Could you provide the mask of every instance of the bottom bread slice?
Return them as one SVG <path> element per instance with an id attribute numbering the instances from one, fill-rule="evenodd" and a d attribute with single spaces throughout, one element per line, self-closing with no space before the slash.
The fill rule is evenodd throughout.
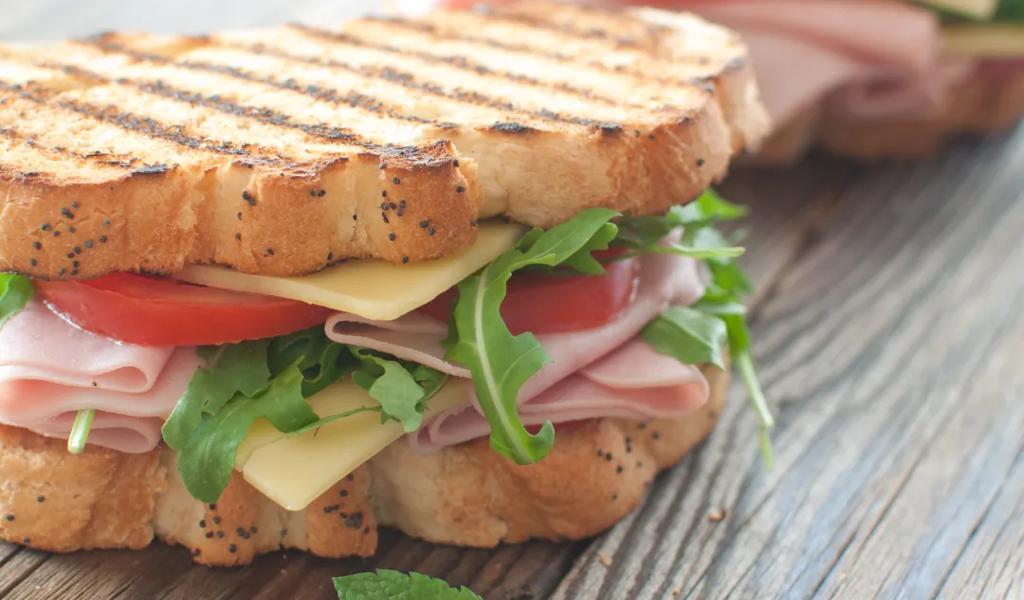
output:
<path id="1" fill-rule="evenodd" d="M 551 454 L 537 465 L 519 466 L 491 451 L 486 438 L 421 456 L 403 442 L 394 444 L 326 492 L 302 512 L 286 511 L 249 486 L 236 472 L 218 503 L 206 505 L 190 497 L 176 473 L 174 453 L 164 448 L 145 454 L 129 455 L 94 447 L 79 455 L 68 455 L 63 441 L 44 438 L 25 430 L 0 425 L 0 539 L 52 552 L 116 548 L 143 549 L 155 539 L 187 547 L 198 563 L 217 566 L 247 565 L 257 554 L 294 548 L 325 557 L 370 556 L 377 550 L 377 526 L 390 526 L 432 542 L 481 547 L 536 538 L 555 540 L 586 538 L 606 529 L 637 507 L 657 473 L 673 464 L 712 431 L 724 404 L 729 374 L 712 367 L 705 368 L 711 391 L 708 404 L 683 419 L 642 422 L 608 418 L 585 421 L 560 428 Z"/>

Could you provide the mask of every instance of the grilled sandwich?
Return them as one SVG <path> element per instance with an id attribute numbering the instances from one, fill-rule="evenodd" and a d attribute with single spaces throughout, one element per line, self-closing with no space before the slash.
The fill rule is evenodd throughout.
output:
<path id="1" fill-rule="evenodd" d="M 184 545 L 205 565 L 245 564 L 258 553 L 294 547 L 325 556 L 372 555 L 379 524 L 433 541 L 478 546 L 525 540 L 581 538 L 606 528 L 638 505 L 651 478 L 708 435 L 721 409 L 731 360 L 746 379 L 765 431 L 772 423 L 756 380 L 740 298 L 750 286 L 734 260 L 743 250 L 714 227 L 745 212 L 709 191 L 738 152 L 755 148 L 769 128 L 743 44 L 735 34 L 694 16 L 649 10 L 611 12 L 523 1 L 512 14 L 444 11 L 413 19 L 391 17 L 189 37 L 109 33 L 85 40 L 0 48 L 0 356 L 0 539 L 53 551 L 147 546 L 154 538 Z"/>

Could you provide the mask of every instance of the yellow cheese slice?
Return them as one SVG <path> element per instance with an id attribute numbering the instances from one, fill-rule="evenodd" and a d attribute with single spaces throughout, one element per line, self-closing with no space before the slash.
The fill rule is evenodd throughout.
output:
<path id="1" fill-rule="evenodd" d="M 943 30 L 943 34 L 946 52 L 953 55 L 975 58 L 1024 58 L 1024 25 L 1016 24 L 1001 24 L 969 25 L 948 25 Z"/>
<path id="2" fill-rule="evenodd" d="M 332 486 L 381 451 L 405 435 L 401 425 L 393 421 L 382 423 L 377 412 L 366 412 L 336 421 L 293 438 L 280 433 L 266 420 L 258 421 L 249 432 L 238 452 L 236 466 L 250 484 L 285 509 L 293 511 L 303 510 Z M 362 388 L 347 379 L 312 396 L 309 400 L 315 411 L 322 417 L 376 404 Z M 465 380 L 452 380 L 429 401 L 424 415 L 425 419 L 451 407 L 468 404 L 470 397 L 470 383 Z"/>
<path id="3" fill-rule="evenodd" d="M 481 224 L 475 245 L 457 253 L 434 260 L 398 265 L 375 259 L 350 260 L 311 275 L 291 277 L 278 277 L 247 274 L 221 267 L 209 266 L 193 266 L 174 276 L 188 282 L 217 288 L 268 295 L 297 300 L 374 320 L 393 320 L 427 303 L 512 248 L 525 231 L 521 225 L 496 222 Z"/>

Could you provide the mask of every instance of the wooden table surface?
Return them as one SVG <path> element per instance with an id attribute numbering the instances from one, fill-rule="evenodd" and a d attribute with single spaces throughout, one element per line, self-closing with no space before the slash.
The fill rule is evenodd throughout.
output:
<path id="1" fill-rule="evenodd" d="M 1024 598 L 1024 128 L 993 140 L 956 142 L 935 158 L 914 164 L 866 168 L 817 156 L 786 172 L 736 172 L 722 189 L 731 199 L 753 206 L 746 262 L 760 289 L 752 304 L 756 356 L 779 424 L 774 433 L 777 467 L 766 471 L 758 457 L 755 418 L 738 386 L 712 438 L 657 481 L 645 506 L 594 541 L 569 544 L 533 543 L 483 551 L 434 546 L 385 531 L 378 556 L 371 560 L 328 561 L 294 553 L 270 555 L 243 569 L 215 570 L 194 566 L 184 549 L 156 546 L 145 552 L 97 552 L 58 556 L 0 544 L 0 598 L 332 598 L 329 577 L 379 567 L 423 571 L 469 587 L 490 599 L 573 598 Z M 0 40 L 59 38 L 115 28 L 186 31 L 271 24 L 296 19 L 327 22 L 371 4 L 347 1 L 293 1 L 127 3 L 120 0 L 1 0 Z M 708 519 L 716 511 L 728 511 L 723 521 Z"/>

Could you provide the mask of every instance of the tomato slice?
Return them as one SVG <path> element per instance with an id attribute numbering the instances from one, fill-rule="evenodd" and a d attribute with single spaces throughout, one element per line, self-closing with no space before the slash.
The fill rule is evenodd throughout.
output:
<path id="1" fill-rule="evenodd" d="M 324 322 L 333 311 L 297 301 L 191 285 L 170 280 L 124 273 L 116 273 L 92 280 L 36 282 L 38 294 L 53 310 L 85 330 L 124 342 L 149 346 L 212 345 L 232 343 L 287 334 Z"/>
<path id="2" fill-rule="evenodd" d="M 501 315 L 512 333 L 517 334 L 529 331 L 536 334 L 558 333 L 596 328 L 614 320 L 633 300 L 637 284 L 638 266 L 636 259 L 627 259 L 608 263 L 604 274 L 596 276 L 522 273 L 513 275 L 509 282 L 507 296 L 501 307 Z M 439 320 L 447 321 L 453 303 L 457 297 L 457 288 L 452 288 L 419 310 L 423 313 Z M 606 256 L 617 254 L 613 251 Z"/>

